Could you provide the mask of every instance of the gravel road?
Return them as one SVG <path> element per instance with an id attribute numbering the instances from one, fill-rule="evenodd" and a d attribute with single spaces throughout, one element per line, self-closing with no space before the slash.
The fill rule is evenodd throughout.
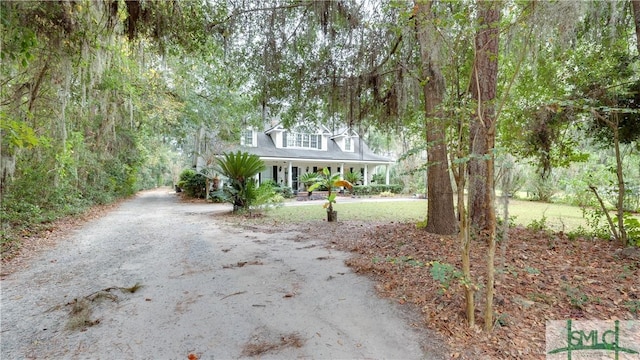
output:
<path id="1" fill-rule="evenodd" d="M 141 193 L 101 218 L 87 223 L 64 238 L 54 247 L 29 260 L 23 268 L 1 280 L 1 359 L 237 359 L 241 358 L 282 359 L 444 359 L 444 344 L 431 339 L 430 334 L 411 325 L 407 308 L 377 297 L 371 280 L 353 273 L 343 264 L 348 254 L 332 250 L 319 241 L 300 240 L 300 234 L 282 229 L 260 232 L 234 227 L 220 217 L 230 209 L 225 205 L 184 203 L 165 188 Z"/>

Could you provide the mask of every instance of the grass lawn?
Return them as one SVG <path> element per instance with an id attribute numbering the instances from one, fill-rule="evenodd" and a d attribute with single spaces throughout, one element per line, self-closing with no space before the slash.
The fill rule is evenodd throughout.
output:
<path id="1" fill-rule="evenodd" d="M 425 219 L 427 204 L 426 200 L 404 200 L 377 202 L 341 202 L 339 197 L 334 209 L 338 211 L 338 220 L 405 222 L 417 222 Z M 509 216 L 513 218 L 516 223 L 525 226 L 546 217 L 546 225 L 555 231 L 572 231 L 580 226 L 587 227 L 586 223 L 582 216 L 582 210 L 578 207 L 560 204 L 541 203 L 537 202 L 517 200 L 510 200 L 509 209 Z M 318 201 L 301 204 L 297 203 L 293 206 L 286 206 L 266 212 L 267 219 L 295 222 L 326 219 L 326 211 L 322 206 L 323 202 Z M 503 216 L 502 206 L 498 204 L 498 215 Z"/>
<path id="2" fill-rule="evenodd" d="M 575 230 L 580 226 L 587 229 L 587 224 L 583 216 L 582 210 L 580 207 L 561 204 L 544 203 L 540 202 L 516 200 L 511 200 L 509 206 L 509 211 L 510 217 L 515 216 L 515 223 L 525 225 L 531 224 L 534 220 L 539 221 L 544 217 L 548 227 L 556 231 L 564 231 L 566 232 Z M 500 214 L 502 214 L 502 207 L 500 207 Z"/>
<path id="3" fill-rule="evenodd" d="M 338 220 L 377 221 L 385 221 L 410 222 L 423 220 L 426 215 L 426 201 L 402 201 L 404 200 L 381 202 L 359 202 L 341 203 L 339 198 L 338 203 L 334 204 L 334 208 L 338 213 Z M 285 206 L 266 212 L 266 217 L 278 220 L 285 220 L 288 222 L 301 222 L 305 221 L 326 219 L 326 210 L 321 205 L 325 202 L 317 201 L 306 203 L 302 205 L 290 206 Z"/>

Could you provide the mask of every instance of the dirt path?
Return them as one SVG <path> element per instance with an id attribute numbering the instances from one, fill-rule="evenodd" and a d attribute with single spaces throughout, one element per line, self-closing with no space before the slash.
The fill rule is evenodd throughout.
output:
<path id="1" fill-rule="evenodd" d="M 222 205 L 182 203 L 165 189 L 142 193 L 134 199 L 124 203 L 104 217 L 86 224 L 55 247 L 32 259 L 26 267 L 1 280 L 1 359 L 37 358 L 42 359 L 74 358 L 91 359 L 185 359 L 196 356 L 200 359 L 274 358 L 347 359 L 444 359 L 444 345 L 430 339 L 430 335 L 409 324 L 410 315 L 393 303 L 377 297 L 371 281 L 350 271 L 343 262 L 348 254 L 328 249 L 320 242 L 300 241 L 294 232 L 261 233 L 232 228 L 216 216 L 229 209 Z M 143 285 L 140 289 L 130 288 L 137 284 Z"/>

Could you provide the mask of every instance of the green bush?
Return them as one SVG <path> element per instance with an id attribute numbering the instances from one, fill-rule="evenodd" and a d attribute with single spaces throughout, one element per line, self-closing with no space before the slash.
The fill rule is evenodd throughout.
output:
<path id="1" fill-rule="evenodd" d="M 550 230 L 547 223 L 547 217 L 543 215 L 541 219 L 539 220 L 534 219 L 525 227 L 528 229 L 532 231 L 540 232 L 541 231 L 548 231 Z"/>
<path id="2" fill-rule="evenodd" d="M 274 185 L 274 191 L 278 194 L 282 196 L 283 198 L 288 199 L 292 198 L 295 196 L 291 187 Z"/>
<path id="3" fill-rule="evenodd" d="M 557 192 L 556 180 L 549 176 L 543 179 L 539 175 L 530 180 L 530 192 L 532 196 L 532 200 L 544 202 L 551 202 L 552 198 Z"/>
<path id="4" fill-rule="evenodd" d="M 635 246 L 640 247 L 640 221 L 636 218 L 632 216 L 632 214 L 625 212 L 623 216 L 623 222 L 625 230 L 627 235 L 628 245 L 631 246 Z M 618 217 L 616 217 L 612 220 L 616 223 L 618 222 Z"/>
<path id="5" fill-rule="evenodd" d="M 378 195 L 382 193 L 389 192 L 389 193 L 398 194 L 402 192 L 402 186 L 395 184 L 393 185 L 361 185 L 353 186 L 351 193 L 357 196 Z"/>
<path id="6" fill-rule="evenodd" d="M 567 234 L 568 239 L 572 241 L 576 240 L 580 238 L 586 238 L 584 239 L 591 237 L 592 235 L 589 231 L 582 226 L 578 226 L 578 228 L 572 231 L 569 231 Z"/>
<path id="7" fill-rule="evenodd" d="M 373 174 L 372 177 L 372 182 L 378 184 L 384 184 L 386 181 L 386 176 L 383 174 Z"/>
<path id="8" fill-rule="evenodd" d="M 287 188 L 292 195 L 293 193 L 290 188 L 286 187 L 280 187 L 276 185 L 273 181 L 266 181 L 256 188 L 253 192 L 254 198 L 251 204 L 251 209 L 258 209 L 262 210 L 269 209 L 275 207 L 281 206 L 284 202 L 284 198 L 281 192 Z"/>
<path id="9" fill-rule="evenodd" d="M 359 172 L 350 172 L 352 171 L 345 173 L 344 178 L 352 184 L 354 185 L 361 181 L 362 179 L 362 174 Z"/>
<path id="10" fill-rule="evenodd" d="M 177 185 L 184 191 L 187 196 L 197 198 L 204 198 L 206 194 L 206 178 L 204 175 L 197 173 L 191 169 L 184 169 L 180 175 L 179 180 Z"/>

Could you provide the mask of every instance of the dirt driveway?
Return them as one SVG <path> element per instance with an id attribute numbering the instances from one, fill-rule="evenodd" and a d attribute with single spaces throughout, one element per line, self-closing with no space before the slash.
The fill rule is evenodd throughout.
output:
<path id="1" fill-rule="evenodd" d="M 446 352 L 443 344 L 431 339 L 431 335 L 410 324 L 411 313 L 395 304 L 377 297 L 371 281 L 350 271 L 343 263 L 348 254 L 332 250 L 319 241 L 301 240 L 296 232 L 256 232 L 233 227 L 219 217 L 230 208 L 223 205 L 182 203 L 173 194 L 164 189 L 141 193 L 101 218 L 88 223 L 28 262 L 24 268 L 1 280 L 1 359 L 179 359 L 298 358 L 321 359 L 443 359 Z"/>

